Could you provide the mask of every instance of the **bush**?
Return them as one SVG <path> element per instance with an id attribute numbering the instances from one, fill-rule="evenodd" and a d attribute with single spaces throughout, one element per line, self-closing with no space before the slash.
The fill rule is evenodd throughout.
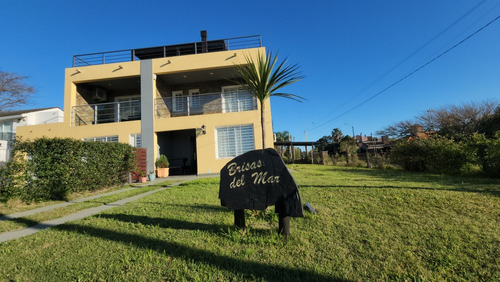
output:
<path id="1" fill-rule="evenodd" d="M 34 141 L 16 141 L 11 174 L 21 179 L 22 185 L 17 185 L 16 189 L 21 191 L 16 191 L 24 201 L 57 200 L 64 199 L 69 193 L 86 190 L 96 190 L 102 188 L 125 183 L 128 179 L 128 174 L 135 166 L 135 159 L 132 147 L 127 144 L 118 143 L 88 142 L 67 138 L 41 138 Z"/>
<path id="2" fill-rule="evenodd" d="M 474 134 L 468 141 L 468 147 L 469 151 L 474 152 L 473 157 L 477 165 L 481 166 L 484 174 L 491 177 L 500 177 L 500 134 L 491 139 L 487 139 L 484 135 L 480 134 Z"/>
<path id="3" fill-rule="evenodd" d="M 10 180 L 10 174 L 8 169 L 4 166 L 0 166 L 0 202 L 5 201 L 11 197 Z"/>
<path id="4" fill-rule="evenodd" d="M 382 168 L 386 168 L 389 164 L 390 166 L 390 160 L 386 153 L 378 153 L 374 155 L 372 155 L 370 156 L 370 160 L 373 167 Z"/>
<path id="5" fill-rule="evenodd" d="M 496 139 L 490 139 L 486 141 L 485 152 L 484 156 L 482 160 L 483 171 L 486 175 L 499 178 L 500 176 L 500 138 Z"/>
<path id="6" fill-rule="evenodd" d="M 394 163 L 402 166 L 405 170 L 412 171 L 422 171 L 434 173 L 455 174 L 459 174 L 463 166 L 467 164 L 470 160 L 465 149 L 465 147 L 462 143 L 458 143 L 446 138 L 437 136 L 427 139 L 419 139 L 399 142 L 391 151 L 391 158 Z"/>

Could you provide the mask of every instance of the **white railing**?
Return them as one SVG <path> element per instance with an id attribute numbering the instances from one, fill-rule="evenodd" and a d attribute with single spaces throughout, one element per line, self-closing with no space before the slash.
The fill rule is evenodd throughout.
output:
<path id="1" fill-rule="evenodd" d="M 158 118 L 199 115 L 219 113 L 236 112 L 255 110 L 257 109 L 257 104 L 255 98 L 248 92 L 240 92 L 221 93 L 195 94 L 189 96 L 173 97 L 161 98 L 155 100 L 155 111 L 157 119 Z"/>
<path id="2" fill-rule="evenodd" d="M 126 101 L 86 105 L 74 106 L 72 110 L 72 125 L 77 126 L 93 124 L 97 124 L 138 120 L 141 118 L 141 107 L 140 100 L 135 100 L 133 101 Z"/>
<path id="3" fill-rule="evenodd" d="M 233 91 L 231 92 L 221 92 L 205 94 L 195 94 L 183 96 L 162 98 L 156 99 L 154 105 L 155 114 L 156 118 L 200 115 L 222 113 L 249 111 L 257 109 L 257 103 L 255 98 L 247 91 Z M 72 109 L 72 126 L 77 126 L 108 123 L 121 122 L 141 119 L 141 104 L 139 99 L 132 101 L 126 101 L 75 106 Z"/>

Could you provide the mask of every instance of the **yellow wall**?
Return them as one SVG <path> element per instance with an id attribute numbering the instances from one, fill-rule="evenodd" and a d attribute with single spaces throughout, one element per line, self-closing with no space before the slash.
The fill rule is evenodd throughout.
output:
<path id="1" fill-rule="evenodd" d="M 109 136 L 118 135 L 119 139 L 119 142 L 129 143 L 129 134 L 136 134 L 141 132 L 140 125 L 140 121 L 128 121 L 130 122 L 112 123 L 102 124 L 73 127 L 68 127 L 67 122 L 61 123 L 47 124 L 28 126 L 18 127 L 16 135 L 26 140 L 31 140 L 42 137 L 54 137 L 82 139 L 84 138 Z"/>
<path id="2" fill-rule="evenodd" d="M 129 134 L 141 133 L 141 121 L 133 121 L 71 127 L 71 115 L 72 109 L 76 104 L 76 84 L 80 83 L 127 77 L 140 76 L 140 61 L 134 61 L 101 65 L 69 68 L 65 72 L 65 86 L 64 123 L 21 127 L 17 128 L 17 135 L 25 139 L 32 139 L 40 137 L 69 137 L 80 139 L 94 137 L 119 135 L 119 142 L 129 143 Z M 155 118 L 154 125 L 155 132 L 169 131 L 187 129 L 198 129 L 204 124 L 207 129 L 205 135 L 198 135 L 196 141 L 197 148 L 198 174 L 217 173 L 231 159 L 217 159 L 216 155 L 214 128 L 220 126 L 254 124 L 255 149 L 261 149 L 262 138 L 260 120 L 260 105 L 258 110 L 253 111 L 170 118 Z M 265 54 L 265 48 L 258 48 L 219 52 L 153 59 L 153 73 L 160 75 L 179 72 L 229 67 L 239 63 L 245 63 L 245 56 L 256 57 L 258 53 Z M 270 104 L 268 99 L 266 110 L 267 144 L 272 147 L 273 139 Z M 157 152 L 157 138 L 155 133 L 154 139 L 155 145 L 155 159 Z"/>

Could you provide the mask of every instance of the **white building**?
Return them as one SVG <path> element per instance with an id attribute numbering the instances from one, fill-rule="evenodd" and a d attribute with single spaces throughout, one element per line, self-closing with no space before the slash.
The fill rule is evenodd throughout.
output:
<path id="1" fill-rule="evenodd" d="M 5 112 L 0 112 L 0 164 L 7 162 L 9 160 L 11 152 L 11 146 L 15 139 L 16 135 L 16 129 L 21 126 L 55 123 L 63 122 L 63 112 L 60 108 L 54 107 L 56 108 L 47 108 L 24 110 Z"/>

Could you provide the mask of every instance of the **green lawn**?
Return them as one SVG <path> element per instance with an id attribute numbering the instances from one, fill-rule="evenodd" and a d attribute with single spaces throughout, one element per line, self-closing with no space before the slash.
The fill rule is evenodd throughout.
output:
<path id="1" fill-rule="evenodd" d="M 254 216 L 248 212 L 246 233 L 234 228 L 232 212 L 221 206 L 218 199 L 218 179 L 204 179 L 168 189 L 150 196 L 95 216 L 41 232 L 21 239 L 0 244 L 0 280 L 33 280 L 56 281 L 83 280 L 197 280 L 201 281 L 216 280 L 228 281 L 255 280 L 309 281 L 346 280 L 475 280 L 500 281 L 500 180 L 452 177 L 423 174 L 413 174 L 392 170 L 374 170 L 333 166 L 293 165 L 293 174 L 299 186 L 303 202 L 310 202 L 319 212 L 314 215 L 306 211 L 306 217 L 291 219 L 291 235 L 287 238 L 277 235 L 277 216 L 271 212 Z"/>

